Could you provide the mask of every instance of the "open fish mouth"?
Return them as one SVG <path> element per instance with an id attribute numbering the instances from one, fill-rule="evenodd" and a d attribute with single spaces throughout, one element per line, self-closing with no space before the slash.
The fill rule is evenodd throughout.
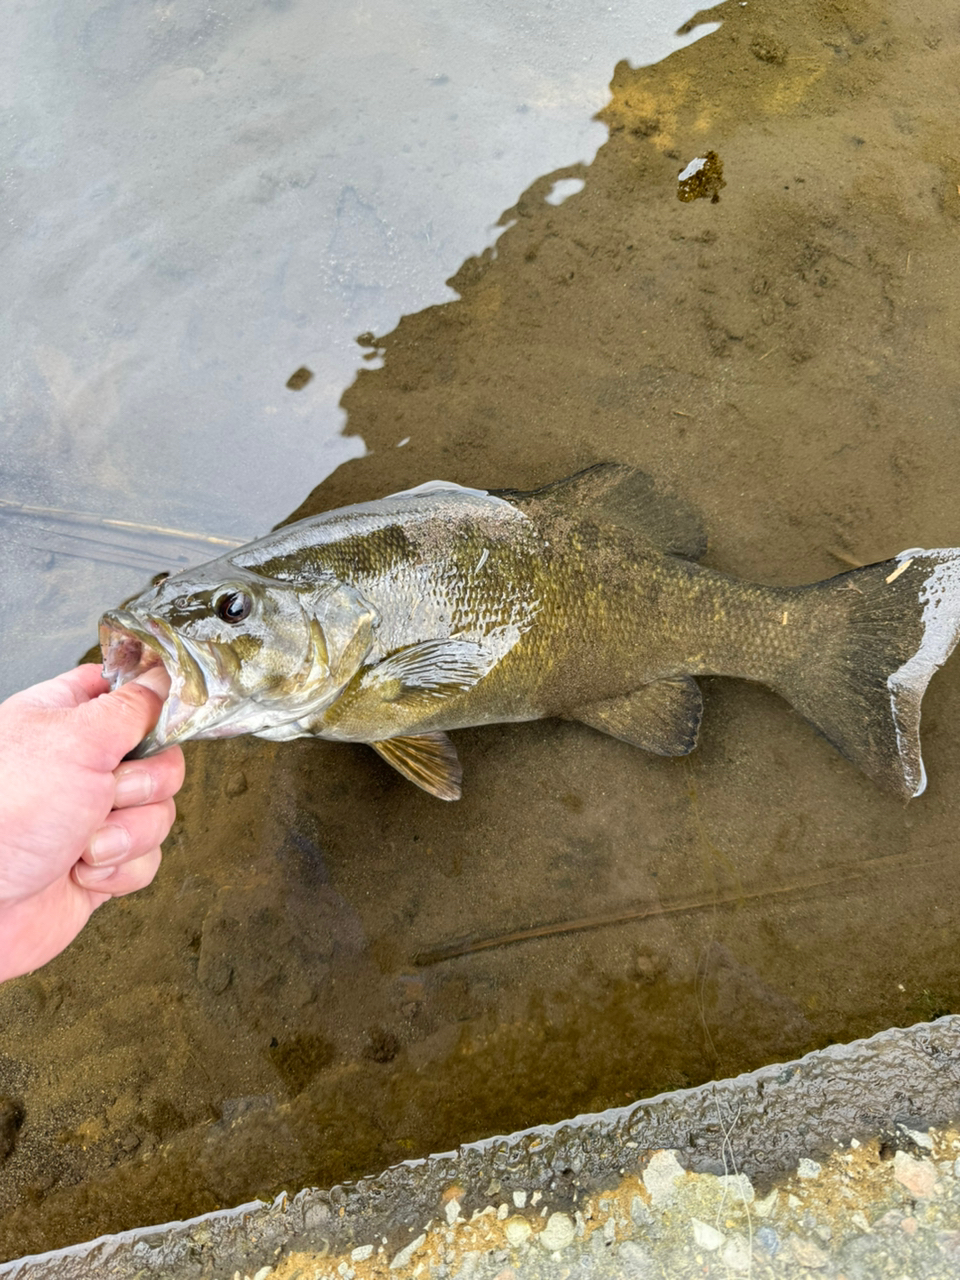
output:
<path id="1" fill-rule="evenodd" d="M 171 687 L 157 724 L 127 758 L 142 758 L 195 734 L 197 719 L 208 705 L 209 693 L 203 670 L 179 637 L 162 623 L 152 618 L 143 620 L 123 609 L 104 614 L 100 622 L 100 644 L 103 662 L 102 673 L 114 691 L 157 665 L 162 665 L 170 677 Z"/>

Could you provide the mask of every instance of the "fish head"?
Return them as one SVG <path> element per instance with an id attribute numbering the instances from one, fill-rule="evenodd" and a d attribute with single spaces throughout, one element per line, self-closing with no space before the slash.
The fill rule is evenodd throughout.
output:
<path id="1" fill-rule="evenodd" d="M 121 608 L 104 613 L 99 625 L 104 677 L 114 690 L 161 662 L 170 676 L 171 688 L 156 726 L 130 756 L 145 757 L 183 740 L 268 732 L 273 736 L 299 736 L 298 723 L 316 713 L 336 697 L 360 665 L 370 645 L 375 613 L 352 587 L 326 575 L 303 582 L 267 578 L 226 560 L 167 577 Z"/>

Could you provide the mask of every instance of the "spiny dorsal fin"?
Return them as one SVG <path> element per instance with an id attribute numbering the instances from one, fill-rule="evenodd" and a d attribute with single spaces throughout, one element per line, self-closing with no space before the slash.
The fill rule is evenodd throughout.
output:
<path id="1" fill-rule="evenodd" d="M 688 754 L 696 745 L 703 707 L 700 689 L 691 676 L 657 681 L 644 686 L 627 695 L 581 708 L 569 716 L 605 733 L 659 755 L 679 756 Z"/>
<path id="2" fill-rule="evenodd" d="M 667 553 L 699 561 L 706 551 L 707 539 L 700 515 L 690 503 L 659 488 L 655 480 L 641 469 L 618 463 L 599 463 L 572 476 L 529 492 L 506 490 L 491 491 L 491 496 L 506 498 L 527 511 L 543 503 L 558 511 L 602 519 L 642 534 L 653 547 Z"/>
<path id="3" fill-rule="evenodd" d="M 440 799 L 450 801 L 460 799 L 462 770 L 455 748 L 449 738 L 440 731 L 414 736 L 401 736 L 368 744 L 402 775 L 422 789 Z"/>

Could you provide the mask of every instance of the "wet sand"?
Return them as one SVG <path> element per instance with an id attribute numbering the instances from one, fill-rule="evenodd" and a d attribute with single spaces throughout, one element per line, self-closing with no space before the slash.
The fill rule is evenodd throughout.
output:
<path id="1" fill-rule="evenodd" d="M 150 890 L 102 909 L 76 944 L 43 971 L 0 988 L 0 1094 L 22 1106 L 23 1123 L 0 1170 L 0 1257 L 7 1258 L 309 1184 L 328 1186 L 413 1156 L 740 1071 L 960 1007 L 958 795 L 960 661 L 934 679 L 923 707 L 928 792 L 907 807 L 881 794 L 776 696 L 750 685 L 709 679 L 700 749 L 687 760 L 657 759 L 578 725 L 551 722 L 459 732 L 465 798 L 447 806 L 415 790 L 367 749 L 308 742 L 277 746 L 252 739 L 187 747 L 189 774 L 161 872 Z M 408 317 L 376 342 L 384 366 L 364 372 L 344 396 L 349 426 L 370 448 L 314 491 L 295 517 L 438 477 L 485 487 L 531 487 L 607 457 L 642 466 L 701 507 L 710 534 L 709 565 L 777 584 L 810 581 L 916 546 L 960 545 L 957 334 L 960 329 L 960 33 L 932 3 L 719 8 L 721 30 L 648 70 L 615 69 L 607 142 L 591 166 L 544 176 L 507 212 L 497 249 L 464 265 L 453 281 L 461 300 Z M 677 173 L 711 149 L 724 165 L 719 199 L 677 200 Z M 495 939 L 547 924 L 563 930 L 425 965 L 416 959 L 463 939 Z M 558 207 L 544 201 L 555 179 L 582 176 L 586 187 Z"/>

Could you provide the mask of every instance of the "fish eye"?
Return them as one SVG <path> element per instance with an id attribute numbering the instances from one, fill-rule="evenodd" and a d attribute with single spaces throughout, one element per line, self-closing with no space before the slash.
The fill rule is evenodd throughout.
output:
<path id="1" fill-rule="evenodd" d="M 247 618 L 253 608 L 253 600 L 247 593 L 240 591 L 230 591 L 220 597 L 215 606 L 218 617 L 225 622 L 232 624 L 236 624 Z"/>

